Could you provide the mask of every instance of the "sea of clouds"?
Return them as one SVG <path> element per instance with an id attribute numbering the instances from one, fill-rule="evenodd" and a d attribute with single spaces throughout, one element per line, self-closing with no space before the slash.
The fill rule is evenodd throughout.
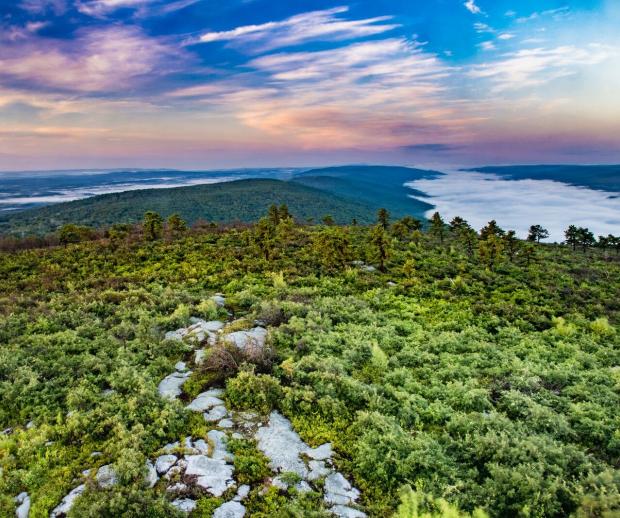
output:
<path id="1" fill-rule="evenodd" d="M 458 171 L 451 171 L 435 178 L 412 181 L 404 185 L 427 194 L 429 198 L 410 194 L 414 198 L 431 203 L 437 207 L 427 213 L 429 217 L 436 209 L 448 221 L 457 215 L 466 219 L 474 228 L 479 229 L 494 218 L 502 228 L 515 230 L 520 237 L 526 237 L 530 224 L 540 224 L 550 232 L 549 242 L 560 242 L 564 240 L 564 231 L 570 224 L 587 227 L 597 235 L 620 234 L 620 198 L 617 194 L 574 186 L 558 182 L 543 180 L 508 180 L 492 174 Z"/>

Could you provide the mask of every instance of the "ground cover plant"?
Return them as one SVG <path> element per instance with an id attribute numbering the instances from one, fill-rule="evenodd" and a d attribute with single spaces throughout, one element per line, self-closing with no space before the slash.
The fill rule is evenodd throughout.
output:
<path id="1" fill-rule="evenodd" d="M 0 437 L 0 516 L 14 515 L 16 495 L 26 490 L 32 499 L 31 517 L 48 516 L 83 470 L 113 462 L 121 483 L 105 490 L 90 487 L 72 511 L 73 516 L 176 516 L 164 492 L 143 487 L 144 462 L 168 442 L 205 431 L 204 424 L 184 409 L 185 401 L 165 401 L 157 395 L 157 385 L 180 358 L 190 358 L 186 344 L 163 339 L 166 332 L 187 324 L 191 317 L 256 320 L 267 326 L 273 357 L 235 360 L 222 373 L 215 358 L 194 372 L 186 387 L 193 395 L 211 386 L 224 387 L 227 403 L 238 410 L 281 411 L 310 446 L 332 442 L 338 466 L 362 492 L 361 503 L 369 516 L 434 516 L 611 517 L 620 512 L 620 260 L 609 240 L 597 247 L 583 231 L 574 246 L 521 241 L 492 222 L 478 233 L 459 218 L 446 225 L 438 214 L 425 231 L 412 217 L 394 221 L 384 211 L 373 226 L 303 225 L 295 224 L 286 207 L 274 208 L 255 225 L 225 229 L 214 225 L 190 231 L 176 220 L 167 223 L 150 213 L 143 226 L 90 235 L 78 232 L 58 246 L 1 253 L 0 259 L 0 429 L 6 429 Z M 252 494 L 247 504 L 249 516 L 324 516 L 320 501 L 314 494 L 285 496 L 274 487 L 265 494 Z M 238 473 L 252 484 L 267 477 L 264 459 L 251 442 L 233 442 Z M 220 502 L 204 498 L 194 515 L 208 517 Z M 219 308 L 208 300 L 216 291 L 226 294 L 227 308 Z"/>

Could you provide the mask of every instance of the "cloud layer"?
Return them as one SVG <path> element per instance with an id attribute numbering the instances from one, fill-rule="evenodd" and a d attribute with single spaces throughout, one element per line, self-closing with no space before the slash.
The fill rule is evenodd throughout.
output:
<path id="1" fill-rule="evenodd" d="M 457 171 L 451 172 L 434 179 L 409 182 L 408 187 L 427 193 L 432 198 L 419 198 L 435 205 L 436 209 L 429 211 L 429 216 L 437 209 L 447 221 L 456 216 L 464 217 L 474 228 L 479 229 L 494 218 L 502 228 L 515 230 L 520 237 L 526 238 L 530 225 L 540 224 L 550 231 L 549 241 L 563 242 L 565 229 L 572 224 L 589 228 L 597 235 L 617 234 L 620 224 L 620 198 L 610 193 L 572 186 L 558 182 L 538 180 L 505 180 L 495 175 Z"/>

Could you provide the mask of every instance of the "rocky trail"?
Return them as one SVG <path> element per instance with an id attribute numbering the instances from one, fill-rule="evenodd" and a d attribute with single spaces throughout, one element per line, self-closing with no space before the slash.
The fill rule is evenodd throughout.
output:
<path id="1" fill-rule="evenodd" d="M 332 446 L 329 442 L 313 449 L 301 439 L 288 419 L 275 410 L 267 417 L 254 412 L 237 412 L 226 407 L 223 389 L 213 388 L 198 395 L 185 407 L 188 411 L 200 413 L 211 428 L 205 437 L 185 437 L 183 441 L 166 444 L 147 462 L 145 484 L 150 488 L 160 487 L 166 492 L 173 506 L 189 515 L 197 506 L 198 499 L 202 496 L 222 497 L 223 502 L 213 513 L 214 518 L 241 518 L 249 514 L 244 503 L 251 491 L 266 491 L 272 485 L 285 493 L 291 484 L 298 492 L 315 491 L 321 493 L 326 509 L 339 518 L 362 518 L 366 516 L 357 503 L 361 493 L 334 467 Z M 191 367 L 200 365 L 208 349 L 222 340 L 240 349 L 265 346 L 268 330 L 261 326 L 225 333 L 226 323 L 192 318 L 188 327 L 166 333 L 165 339 L 181 341 L 195 345 L 190 365 L 183 361 L 176 363 L 174 371 L 159 383 L 158 392 L 162 398 L 173 400 L 182 398 L 184 384 L 192 374 Z M 229 450 L 228 443 L 231 439 L 244 439 L 254 441 L 259 450 L 268 458 L 271 475 L 262 482 L 261 487 L 252 487 L 238 482 L 235 477 L 234 456 Z M 64 518 L 86 487 L 87 479 L 92 477 L 91 470 L 84 470 L 82 482 L 67 494 L 51 513 L 49 518 Z M 102 489 L 118 483 L 113 466 L 108 464 L 98 468 L 93 479 Z M 28 518 L 31 500 L 25 492 L 16 497 L 16 518 Z M 212 298 L 220 308 L 225 305 L 225 298 L 219 294 Z"/>

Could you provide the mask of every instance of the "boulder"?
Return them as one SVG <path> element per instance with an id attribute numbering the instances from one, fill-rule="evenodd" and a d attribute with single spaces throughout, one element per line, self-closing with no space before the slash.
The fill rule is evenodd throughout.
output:
<path id="1" fill-rule="evenodd" d="M 232 478 L 234 468 L 221 459 L 216 459 L 210 458 L 204 455 L 186 455 L 187 467 L 185 471 L 185 476 L 196 477 L 196 485 L 205 489 L 214 496 L 219 497 L 229 488 L 235 484 Z"/>
<path id="2" fill-rule="evenodd" d="M 309 449 L 306 453 L 307 456 L 314 460 L 326 460 L 331 458 L 333 453 L 331 443 L 327 443 L 313 449 Z"/>
<path id="3" fill-rule="evenodd" d="M 175 507 L 181 511 L 189 514 L 195 509 L 197 505 L 197 501 L 187 498 L 178 498 L 170 504 Z"/>
<path id="4" fill-rule="evenodd" d="M 15 499 L 15 501 L 18 505 L 15 512 L 16 518 L 28 518 L 30 510 L 31 502 L 29 495 L 25 492 L 21 492 Z"/>
<path id="5" fill-rule="evenodd" d="M 359 491 L 351 486 L 348 480 L 340 473 L 332 473 L 325 479 L 324 490 L 325 492 L 324 499 L 327 503 L 346 506 L 347 505 L 354 504 L 360 495 Z"/>
<path id="6" fill-rule="evenodd" d="M 217 406 L 213 407 L 210 411 L 203 414 L 205 421 L 212 423 L 220 420 L 228 416 L 228 413 L 225 407 L 223 406 Z"/>
<path id="7" fill-rule="evenodd" d="M 157 473 L 160 475 L 166 474 L 170 469 L 171 467 L 175 465 L 178 459 L 175 455 L 167 454 L 161 456 L 156 459 L 155 466 Z"/>
<path id="8" fill-rule="evenodd" d="M 340 518 L 366 518 L 367 515 L 363 512 L 359 510 L 347 506 L 339 505 L 334 505 L 329 511 Z"/>
<path id="9" fill-rule="evenodd" d="M 251 489 L 249 485 L 243 485 L 239 486 L 236 496 L 232 499 L 235 501 L 242 501 L 247 498 Z"/>
<path id="10" fill-rule="evenodd" d="M 158 480 L 158 476 L 156 468 L 150 460 L 147 460 L 146 465 L 145 483 L 148 488 L 153 488 L 156 484 Z"/>
<path id="11" fill-rule="evenodd" d="M 69 493 L 65 496 L 59 505 L 50 512 L 50 518 L 60 518 L 66 516 L 72 507 L 76 499 L 86 490 L 86 486 L 83 484 L 75 488 Z"/>
<path id="12" fill-rule="evenodd" d="M 244 331 L 237 331 L 224 335 L 224 340 L 229 343 L 235 345 L 239 350 L 251 352 L 253 350 L 262 350 L 265 346 L 267 335 L 267 330 L 262 327 L 256 327 L 252 329 Z"/>
<path id="13" fill-rule="evenodd" d="M 177 399 L 181 394 L 183 385 L 191 375 L 191 371 L 181 373 L 179 372 L 175 372 L 163 379 L 158 386 L 158 391 L 161 397 L 168 399 Z"/>
<path id="14" fill-rule="evenodd" d="M 116 485 L 118 481 L 116 473 L 112 466 L 108 464 L 100 467 L 97 472 L 95 478 L 98 484 L 102 488 L 108 488 Z"/>
<path id="15" fill-rule="evenodd" d="M 232 460 L 233 456 L 227 450 L 227 437 L 225 433 L 221 431 L 217 430 L 210 430 L 207 435 L 209 441 L 213 447 L 211 455 L 212 459 Z"/>
<path id="16" fill-rule="evenodd" d="M 294 472 L 305 480 L 308 476 L 308 470 L 304 462 L 300 457 L 302 453 L 306 453 L 309 449 L 307 445 L 301 440 L 299 436 L 292 428 L 290 421 L 274 410 L 270 416 L 268 425 L 259 428 L 255 436 L 258 442 L 258 447 L 270 460 L 269 464 L 271 469 L 276 472 Z"/>
<path id="17" fill-rule="evenodd" d="M 244 518 L 246 510 L 244 506 L 240 503 L 236 501 L 231 501 L 223 504 L 215 510 L 213 514 L 213 518 Z"/>
<path id="18" fill-rule="evenodd" d="M 224 307 L 226 303 L 226 301 L 225 297 L 221 294 L 217 294 L 213 296 L 210 299 L 215 302 L 215 304 L 219 307 Z"/>
<path id="19" fill-rule="evenodd" d="M 216 396 L 220 395 L 222 391 L 218 389 L 214 389 L 207 391 L 200 394 L 186 407 L 189 410 L 197 412 L 204 412 L 216 406 L 220 406 L 224 405 L 224 401 Z"/>

